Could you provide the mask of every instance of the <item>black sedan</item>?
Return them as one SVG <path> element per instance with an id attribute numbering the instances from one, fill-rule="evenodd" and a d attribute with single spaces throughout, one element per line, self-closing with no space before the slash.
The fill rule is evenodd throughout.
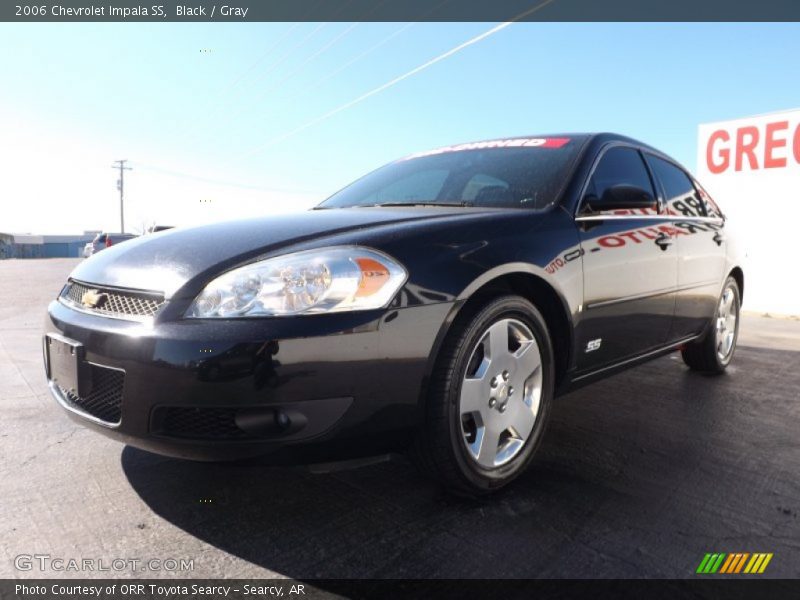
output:
<path id="1" fill-rule="evenodd" d="M 74 419 L 126 443 L 176 457 L 205 460 L 265 457 L 270 461 L 326 461 L 409 449 L 424 469 L 454 492 L 479 495 L 507 484 L 529 464 L 542 437 L 554 397 L 577 386 L 678 349 L 690 369 L 721 374 L 733 358 L 745 279 L 722 212 L 694 178 L 671 158 L 640 142 L 611 133 L 510 138 L 457 145 L 405 157 L 367 175 L 308 212 L 167 231 L 114 246 L 79 265 L 48 310 L 44 340 L 45 368 L 53 396 Z"/>

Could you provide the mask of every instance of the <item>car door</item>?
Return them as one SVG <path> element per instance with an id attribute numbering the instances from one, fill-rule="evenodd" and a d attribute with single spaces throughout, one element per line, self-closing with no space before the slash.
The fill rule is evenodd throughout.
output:
<path id="1" fill-rule="evenodd" d="M 701 332 L 714 315 L 724 273 L 726 251 L 724 233 L 724 220 L 712 201 L 684 170 L 677 165 L 658 156 L 646 153 L 646 159 L 663 194 L 666 213 L 672 216 L 675 229 L 678 255 L 678 279 L 674 319 L 669 338 L 676 340 Z"/>
<path id="2" fill-rule="evenodd" d="M 590 209 L 587 198 L 602 199 L 607 188 L 618 185 L 636 186 L 659 198 L 650 172 L 640 151 L 632 146 L 616 144 L 604 148 L 596 162 L 587 182 L 575 219 L 581 242 L 584 285 L 584 299 L 577 329 L 577 344 L 576 363 L 578 371 L 589 371 L 634 357 L 664 344 L 668 337 L 673 316 L 677 281 L 677 250 L 672 228 L 660 202 L 648 209 L 604 210 L 602 203 Z"/>

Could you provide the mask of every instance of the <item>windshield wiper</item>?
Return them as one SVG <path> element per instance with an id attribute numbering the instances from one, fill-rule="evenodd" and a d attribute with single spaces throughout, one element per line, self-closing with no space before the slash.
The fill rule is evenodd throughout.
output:
<path id="1" fill-rule="evenodd" d="M 466 207 L 473 206 L 473 203 L 468 201 L 452 202 L 436 202 L 414 201 L 409 201 L 405 202 L 399 201 L 393 201 L 389 202 L 384 202 L 367 205 L 360 205 L 363 207 L 399 207 L 418 206 L 422 207 L 426 206 L 449 207 Z"/>

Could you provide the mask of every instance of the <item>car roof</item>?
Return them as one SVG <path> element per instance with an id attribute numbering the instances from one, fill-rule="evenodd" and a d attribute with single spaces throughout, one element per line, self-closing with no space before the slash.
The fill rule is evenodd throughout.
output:
<path id="1" fill-rule="evenodd" d="M 644 148 L 657 154 L 663 155 L 664 153 L 648 144 L 631 137 L 611 132 L 596 132 L 598 133 L 586 134 L 595 141 L 603 143 L 612 142 L 622 142 L 627 143 Z"/>
<path id="2" fill-rule="evenodd" d="M 602 146 L 610 142 L 618 142 L 627 143 L 636 146 L 668 161 L 675 164 L 688 173 L 691 171 L 674 158 L 662 151 L 648 144 L 634 138 L 610 132 L 597 133 L 590 134 L 590 136 L 597 146 Z"/>

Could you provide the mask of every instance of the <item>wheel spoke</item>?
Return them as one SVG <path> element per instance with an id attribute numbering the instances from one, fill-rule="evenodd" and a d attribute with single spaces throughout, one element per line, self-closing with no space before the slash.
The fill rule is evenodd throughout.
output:
<path id="1" fill-rule="evenodd" d="M 733 305 L 734 295 L 733 291 L 729 287 L 723 295 L 723 300 L 724 312 L 726 315 L 730 314 Z"/>
<path id="2" fill-rule="evenodd" d="M 484 427 L 482 442 L 477 459 L 479 464 L 487 468 L 494 468 L 501 431 L 497 426 L 496 421 L 492 421 Z"/>
<path id="3" fill-rule="evenodd" d="M 509 326 L 507 320 L 502 320 L 492 325 L 489 330 L 489 356 L 492 361 L 508 353 L 508 334 Z"/>
<path id="4" fill-rule="evenodd" d="M 537 345 L 534 340 L 523 342 L 514 356 L 516 360 L 518 370 L 522 377 L 523 382 L 541 366 L 541 356 Z"/>
<path id="5" fill-rule="evenodd" d="M 724 352 L 724 356 L 727 356 L 730 352 L 732 348 L 734 335 L 732 331 L 728 331 L 724 339 L 724 346 L 723 348 Z"/>
<path id="6" fill-rule="evenodd" d="M 485 427 L 481 426 L 476 429 L 474 441 L 470 442 L 465 439 L 465 442 L 469 451 L 476 460 L 478 459 L 479 453 L 482 446 L 485 431 Z"/>
<path id="7" fill-rule="evenodd" d="M 716 349 L 717 357 L 722 361 L 726 361 L 732 352 L 735 341 L 736 328 L 738 315 L 738 306 L 736 302 L 736 295 L 733 289 L 728 286 L 723 292 L 719 302 L 716 330 Z"/>
<path id="8" fill-rule="evenodd" d="M 516 432 L 512 432 L 510 436 L 505 439 L 502 445 L 498 450 L 495 460 L 496 465 L 504 464 L 514 457 L 524 445 L 525 441 L 517 436 Z"/>
<path id="9" fill-rule="evenodd" d="M 510 419 L 510 425 L 516 432 L 518 436 L 522 441 L 526 441 L 532 432 L 536 419 L 536 414 L 538 411 L 538 399 L 533 404 L 533 406 L 529 406 L 523 402 L 516 403 Z"/>
<path id="10" fill-rule="evenodd" d="M 481 412 L 484 408 L 488 408 L 488 394 L 486 390 L 486 382 L 482 379 L 464 379 L 462 383 L 460 398 L 460 414 L 466 414 L 474 412 Z"/>

